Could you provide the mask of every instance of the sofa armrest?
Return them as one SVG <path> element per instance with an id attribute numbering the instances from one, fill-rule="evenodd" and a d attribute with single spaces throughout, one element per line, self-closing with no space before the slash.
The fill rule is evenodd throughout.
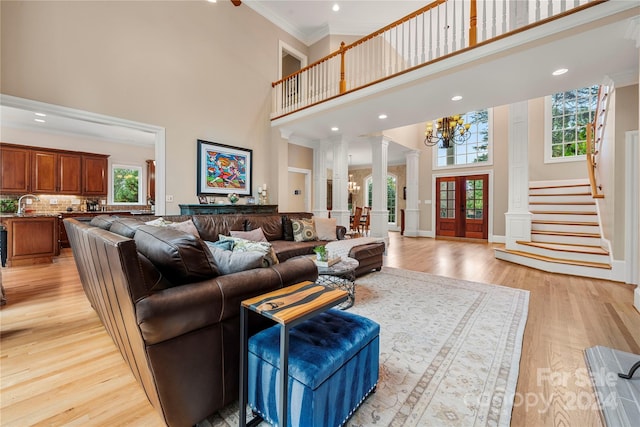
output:
<path id="1" fill-rule="evenodd" d="M 305 259 L 295 259 L 267 268 L 254 269 L 217 277 L 203 281 L 166 289 L 143 298 L 136 303 L 137 322 L 147 344 L 155 344 L 239 315 L 240 301 L 305 280 L 315 280 L 317 269 L 312 261 Z"/>

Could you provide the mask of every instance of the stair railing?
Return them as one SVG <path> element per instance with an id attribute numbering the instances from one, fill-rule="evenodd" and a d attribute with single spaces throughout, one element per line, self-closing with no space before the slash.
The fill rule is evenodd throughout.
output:
<path id="1" fill-rule="evenodd" d="M 338 50 L 290 75 L 272 83 L 272 120 L 291 113 L 408 72 L 465 51 L 601 3 L 609 0 L 537 0 L 533 1 L 473 0 L 463 2 L 456 0 L 436 0 L 416 11 L 348 45 L 342 44 Z"/>
<path id="2" fill-rule="evenodd" d="M 599 88 L 596 109 L 592 123 L 587 124 L 587 151 L 586 156 L 588 173 L 592 196 L 594 198 L 604 198 L 604 194 L 601 193 L 602 187 L 597 182 L 597 177 L 596 170 L 599 156 L 604 138 L 604 132 L 607 116 L 610 86 L 602 85 Z"/>

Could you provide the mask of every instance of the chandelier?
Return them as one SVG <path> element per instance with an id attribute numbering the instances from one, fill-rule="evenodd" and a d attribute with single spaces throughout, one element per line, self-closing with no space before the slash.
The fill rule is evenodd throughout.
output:
<path id="1" fill-rule="evenodd" d="M 463 118 L 459 115 L 446 117 L 437 119 L 434 130 L 433 122 L 427 122 L 426 126 L 424 144 L 427 146 L 434 146 L 440 143 L 440 148 L 449 148 L 453 146 L 453 144 L 461 144 L 465 142 L 470 138 L 470 134 L 468 131 L 471 125 L 469 124 L 465 124 Z"/>
<path id="2" fill-rule="evenodd" d="M 349 174 L 348 191 L 352 194 L 358 194 L 360 190 L 360 186 L 354 181 L 352 181 L 352 174 Z"/>

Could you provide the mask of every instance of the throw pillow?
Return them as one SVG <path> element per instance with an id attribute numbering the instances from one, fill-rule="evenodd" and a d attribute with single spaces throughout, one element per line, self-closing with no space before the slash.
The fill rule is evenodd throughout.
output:
<path id="1" fill-rule="evenodd" d="M 314 225 L 316 232 L 318 240 L 322 240 L 329 241 L 337 240 L 336 234 L 337 218 L 322 218 L 318 217 L 314 219 Z"/>
<path id="2" fill-rule="evenodd" d="M 209 247 L 213 246 L 218 248 L 221 249 L 230 251 L 233 249 L 234 243 L 232 240 L 220 240 L 215 242 L 209 241 L 205 241 L 205 242 Z"/>
<path id="3" fill-rule="evenodd" d="M 286 215 L 282 215 L 282 223 L 284 240 L 287 241 L 294 241 L 293 231 L 291 219 L 289 219 Z"/>
<path id="4" fill-rule="evenodd" d="M 294 241 L 298 242 L 307 241 L 311 241 L 318 240 L 314 225 L 312 219 L 293 219 L 292 222 Z"/>
<path id="5" fill-rule="evenodd" d="M 189 220 L 182 222 L 172 222 L 168 224 L 168 227 L 176 229 L 193 235 L 196 237 L 200 237 L 199 233 L 192 220 L 190 218 Z"/>
<path id="6" fill-rule="evenodd" d="M 237 231 L 231 230 L 230 233 L 231 237 L 236 237 L 251 241 L 258 242 L 268 242 L 261 227 L 260 227 L 250 231 Z"/>
<path id="7" fill-rule="evenodd" d="M 222 275 L 230 274 L 238 272 L 263 267 L 263 254 L 259 252 L 235 252 L 223 249 L 214 242 L 205 241 L 212 255 L 214 263 Z M 232 244 L 232 241 L 225 241 Z"/>
<path id="8" fill-rule="evenodd" d="M 160 217 L 153 220 L 145 222 L 146 225 L 149 225 L 162 227 L 167 226 L 173 222 L 171 221 L 163 219 L 165 218 Z"/>
<path id="9" fill-rule="evenodd" d="M 219 240 L 232 240 L 234 243 L 233 252 L 260 252 L 263 256 L 263 266 L 266 267 L 280 263 L 271 244 L 267 242 L 254 242 L 237 237 L 232 237 L 223 235 L 219 235 Z"/>

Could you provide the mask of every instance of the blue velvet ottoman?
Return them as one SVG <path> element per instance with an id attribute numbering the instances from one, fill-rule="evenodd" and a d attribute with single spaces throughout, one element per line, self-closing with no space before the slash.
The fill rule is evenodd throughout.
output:
<path id="1" fill-rule="evenodd" d="M 347 312 L 331 309 L 291 328 L 289 341 L 288 426 L 317 427 L 341 426 L 374 389 L 378 380 L 379 356 L 379 325 L 372 320 Z M 277 410 L 279 401 L 280 326 L 276 325 L 260 332 L 249 339 L 248 350 L 248 401 L 252 410 L 272 425 L 279 425 Z"/>

